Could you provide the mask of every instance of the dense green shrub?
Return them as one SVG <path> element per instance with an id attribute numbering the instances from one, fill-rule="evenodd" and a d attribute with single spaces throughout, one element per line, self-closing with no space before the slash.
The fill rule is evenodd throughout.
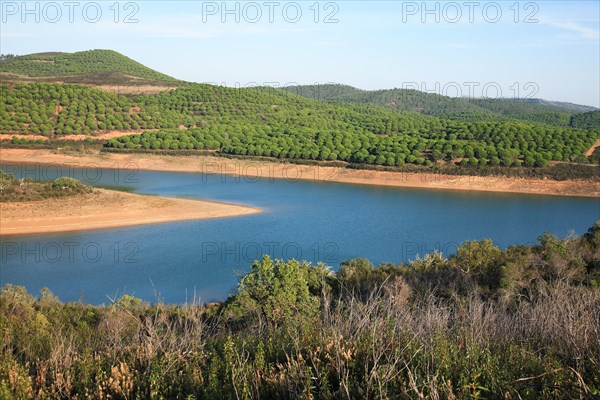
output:
<path id="1" fill-rule="evenodd" d="M 56 189 L 75 189 L 82 188 L 84 185 L 78 180 L 73 178 L 67 177 L 62 177 L 55 179 L 52 184 L 52 187 Z"/>

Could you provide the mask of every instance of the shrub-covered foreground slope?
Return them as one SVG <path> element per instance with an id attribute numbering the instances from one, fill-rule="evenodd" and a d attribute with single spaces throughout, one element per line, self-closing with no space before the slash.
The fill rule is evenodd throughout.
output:
<path id="1" fill-rule="evenodd" d="M 347 261 L 335 275 L 325 265 L 312 266 L 304 262 L 271 260 L 267 257 L 255 262 L 233 296 L 220 305 L 149 305 L 127 295 L 108 306 L 92 306 L 79 303 L 62 303 L 46 289 L 36 299 L 17 286 L 5 286 L 0 295 L 0 397 L 20 399 L 39 398 L 143 398 L 156 399 L 361 398 L 518 399 L 597 398 L 600 393 L 600 287 L 600 220 L 581 238 L 558 239 L 545 234 L 534 247 L 515 246 L 502 251 L 489 241 L 463 243 L 449 260 L 434 252 L 407 265 L 384 264 L 376 268 L 363 258 Z"/>

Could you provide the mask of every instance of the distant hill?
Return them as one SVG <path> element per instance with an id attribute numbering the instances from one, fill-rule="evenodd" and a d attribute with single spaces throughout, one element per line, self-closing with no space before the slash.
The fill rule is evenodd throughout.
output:
<path id="1" fill-rule="evenodd" d="M 409 89 L 395 89 L 367 91 L 344 85 L 329 84 L 331 85 L 309 85 L 288 87 L 284 89 L 289 92 L 316 100 L 328 102 L 349 102 L 374 104 L 399 111 L 412 111 L 443 118 L 466 122 L 477 121 L 500 121 L 517 120 L 540 123 L 544 123 L 556 126 L 569 126 L 571 117 L 575 113 L 596 110 L 592 107 L 584 106 L 568 103 L 547 101 L 538 99 L 477 99 L 455 98 Z"/>
<path id="2" fill-rule="evenodd" d="M 527 103 L 533 104 L 537 104 L 548 107 L 554 107 L 565 110 L 570 110 L 579 113 L 594 111 L 598 109 L 590 106 L 576 104 L 567 102 L 550 101 L 541 99 L 523 99 L 522 102 Z"/>
<path id="3" fill-rule="evenodd" d="M 172 84 L 180 82 L 174 78 L 151 69 L 115 51 L 109 50 L 91 50 L 72 53 L 47 52 L 13 57 L 5 57 L 0 60 L 0 74 L 2 81 L 33 82 L 58 81 L 69 83 L 96 84 L 123 84 L 128 83 L 151 84 Z"/>

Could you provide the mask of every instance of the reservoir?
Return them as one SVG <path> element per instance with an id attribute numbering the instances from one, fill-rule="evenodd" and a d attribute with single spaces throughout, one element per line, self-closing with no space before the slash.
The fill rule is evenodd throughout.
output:
<path id="1" fill-rule="evenodd" d="M 545 231 L 563 238 L 571 234 L 582 235 L 600 216 L 600 199 L 588 198 L 398 188 L 330 183 L 307 180 L 283 180 L 237 177 L 229 175 L 99 169 L 93 172 L 72 168 L 68 175 L 97 186 L 159 196 L 209 200 L 253 206 L 262 209 L 264 213 L 246 216 L 47 235 L 1 238 L 0 285 L 11 284 L 25 286 L 33 295 L 46 286 L 63 301 L 82 301 L 93 304 L 110 303 L 111 299 L 128 294 L 153 302 L 182 303 L 195 300 L 208 302 L 224 300 L 235 288 L 239 277 L 247 271 L 253 260 L 268 254 L 273 258 L 300 259 L 313 263 L 322 262 L 337 270 L 341 262 L 358 257 L 369 258 L 373 263 L 409 261 L 435 250 L 451 256 L 462 241 L 490 238 L 501 248 L 514 244 L 533 244 Z M 3 165 L 3 169 L 19 177 L 35 174 L 34 178 L 43 179 L 43 174 L 20 166 Z"/>

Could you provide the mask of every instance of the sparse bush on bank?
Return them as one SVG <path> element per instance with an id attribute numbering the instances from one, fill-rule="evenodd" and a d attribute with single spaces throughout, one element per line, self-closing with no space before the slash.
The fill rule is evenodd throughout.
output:
<path id="1" fill-rule="evenodd" d="M 298 261 L 257 260 L 240 283 L 237 292 L 222 304 L 151 305 L 127 295 L 107 307 L 61 302 L 46 289 L 36 298 L 22 288 L 6 285 L 0 295 L 0 398 L 149 398 L 153 399 L 360 398 L 520 399 L 595 398 L 600 394 L 600 220 L 581 238 L 560 239 L 544 234 L 535 246 L 514 246 L 502 251 L 489 241 L 468 242 L 459 247 L 456 255 L 447 259 L 437 252 L 405 265 L 384 264 L 376 267 L 363 258 L 347 261 L 336 274 L 323 265 L 314 266 Z"/>
<path id="2" fill-rule="evenodd" d="M 55 179 L 52 184 L 52 188 L 55 189 L 67 190 L 74 189 L 80 189 L 84 187 L 84 185 L 78 180 L 73 178 L 67 177 L 61 177 L 56 179 Z"/>
<path id="3" fill-rule="evenodd" d="M 11 175 L 0 171 L 0 202 L 36 201 L 40 200 L 91 193 L 93 189 L 83 184 L 76 179 L 65 177 L 58 178 L 51 182 L 37 182 L 30 179 L 16 179 Z"/>

